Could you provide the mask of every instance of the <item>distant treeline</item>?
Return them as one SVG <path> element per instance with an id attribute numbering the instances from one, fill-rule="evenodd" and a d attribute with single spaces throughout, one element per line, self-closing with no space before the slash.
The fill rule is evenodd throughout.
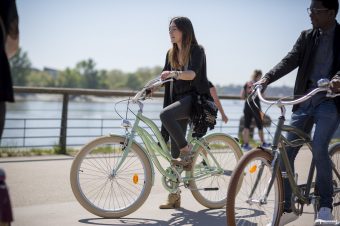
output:
<path id="1" fill-rule="evenodd" d="M 24 52 L 20 49 L 18 53 L 10 61 L 13 81 L 14 85 L 21 86 L 46 87 L 58 87 L 77 88 L 100 89 L 124 89 L 135 90 L 139 89 L 149 80 L 160 74 L 162 67 L 157 66 L 153 68 L 139 68 L 136 72 L 130 73 L 125 73 L 119 70 L 98 70 L 96 67 L 96 63 L 91 59 L 81 61 L 76 64 L 74 68 L 67 68 L 64 70 L 57 70 L 49 68 L 44 68 L 44 70 L 38 70 L 31 67 L 31 63 L 26 52 Z"/>
<path id="2" fill-rule="evenodd" d="M 96 67 L 96 63 L 91 59 L 81 61 L 76 64 L 74 68 L 67 68 L 63 70 L 58 70 L 50 68 L 44 68 L 43 70 L 39 70 L 32 68 L 30 60 L 26 52 L 23 52 L 21 48 L 16 55 L 10 61 L 12 73 L 12 77 L 14 85 L 19 86 L 46 87 L 86 88 L 91 89 L 129 90 L 138 90 L 149 80 L 157 75 L 159 75 L 162 70 L 162 66 L 156 66 L 152 68 L 140 68 L 132 73 L 125 73 L 120 70 L 98 70 Z M 219 94 L 239 95 L 241 90 L 242 86 L 228 85 L 230 86 L 216 86 Z M 268 93 L 274 89 L 272 96 L 285 95 L 291 95 L 292 89 L 288 87 L 276 87 L 268 89 Z"/>

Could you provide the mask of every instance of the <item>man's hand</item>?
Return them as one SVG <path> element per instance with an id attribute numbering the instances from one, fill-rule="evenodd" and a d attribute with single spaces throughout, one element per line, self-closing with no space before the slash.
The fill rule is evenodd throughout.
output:
<path id="1" fill-rule="evenodd" d="M 330 89 L 333 91 L 331 92 L 338 93 L 340 92 L 340 75 L 335 75 L 337 76 L 334 76 L 330 82 Z"/>
<path id="2" fill-rule="evenodd" d="M 253 84 L 253 86 L 260 85 L 262 86 L 262 91 L 261 89 L 262 93 L 266 90 L 266 89 L 268 85 L 269 81 L 267 78 L 264 77 L 260 79 L 260 80 Z"/>

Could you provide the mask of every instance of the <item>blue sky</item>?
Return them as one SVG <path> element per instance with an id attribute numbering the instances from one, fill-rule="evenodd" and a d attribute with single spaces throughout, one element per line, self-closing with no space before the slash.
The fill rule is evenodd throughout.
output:
<path id="1" fill-rule="evenodd" d="M 141 67 L 163 66 L 166 52 L 171 46 L 168 31 L 168 25 L 171 18 L 175 16 L 186 16 L 190 18 L 193 24 L 198 42 L 206 48 L 208 76 L 213 83 L 220 85 L 241 85 L 248 79 L 254 69 L 261 69 L 264 73 L 269 70 L 285 56 L 292 47 L 302 30 L 311 28 L 310 20 L 306 10 L 310 4 L 310 0 L 240 0 L 236 1 L 226 0 L 174 0 L 170 1 L 154 0 L 16 0 L 20 19 L 20 46 L 27 53 L 34 67 L 41 69 L 45 66 L 62 70 L 68 67 L 74 67 L 77 62 L 91 58 L 95 61 L 98 69 L 119 69 L 125 72 L 132 72 Z M 295 71 L 273 84 L 293 86 L 295 79 Z"/>

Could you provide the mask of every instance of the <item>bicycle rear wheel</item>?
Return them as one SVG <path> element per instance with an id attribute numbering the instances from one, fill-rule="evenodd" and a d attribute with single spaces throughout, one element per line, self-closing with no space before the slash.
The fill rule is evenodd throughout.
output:
<path id="1" fill-rule="evenodd" d="M 333 214 L 335 218 L 335 219 L 340 220 L 340 143 L 336 143 L 329 148 L 329 153 L 333 164 L 334 164 L 336 170 L 335 172 L 333 168 L 333 183 L 334 187 L 333 204 Z"/>
<path id="2" fill-rule="evenodd" d="M 193 169 L 190 176 L 193 178 L 189 184 L 192 194 L 199 203 L 208 208 L 221 208 L 225 206 L 227 193 L 226 192 L 232 172 L 242 155 L 242 152 L 237 142 L 232 138 L 224 134 L 213 134 L 209 135 L 205 138 L 209 145 L 211 155 L 208 155 L 206 151 L 201 147 L 196 151 L 193 161 Z M 215 158 L 215 162 L 213 158 Z"/>
<path id="3" fill-rule="evenodd" d="M 143 150 L 139 146 L 133 143 L 126 158 L 122 160 L 124 152 L 124 145 L 125 138 L 118 136 L 109 136 L 107 137 L 101 137 L 94 140 L 83 147 L 76 156 L 72 164 L 70 175 L 70 179 L 72 190 L 76 198 L 81 205 L 90 212 L 98 216 L 108 218 L 117 218 L 125 216 L 137 210 L 144 202 L 147 198 L 150 192 L 152 184 L 152 176 L 150 162 Z"/>
<path id="4" fill-rule="evenodd" d="M 282 179 L 280 170 L 277 170 L 276 178 L 272 187 L 266 200 L 264 200 L 264 195 L 265 193 L 272 175 L 271 165 L 273 158 L 271 154 L 261 149 L 256 149 L 249 152 L 242 157 L 233 173 L 229 184 L 226 211 L 228 226 L 241 225 L 266 225 L 272 222 L 275 223 L 271 225 L 277 225 L 282 212 L 283 192 Z"/>

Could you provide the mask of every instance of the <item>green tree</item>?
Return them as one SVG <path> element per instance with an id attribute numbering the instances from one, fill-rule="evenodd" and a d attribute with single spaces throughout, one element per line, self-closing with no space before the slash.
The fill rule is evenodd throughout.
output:
<path id="1" fill-rule="evenodd" d="M 97 75 L 98 77 L 98 87 L 96 88 L 101 89 L 108 89 L 109 87 L 106 81 L 107 79 L 107 73 L 109 73 L 105 70 L 100 70 Z"/>
<path id="2" fill-rule="evenodd" d="M 154 67 L 150 69 L 149 68 L 151 76 L 150 79 L 159 75 L 160 75 L 163 69 L 163 67 L 157 66 Z"/>
<path id="3" fill-rule="evenodd" d="M 27 79 L 27 83 L 25 83 L 29 86 L 46 87 L 53 87 L 55 86 L 55 82 L 52 76 L 49 74 L 45 72 L 39 71 L 34 71 L 32 70 L 28 76 Z"/>
<path id="4" fill-rule="evenodd" d="M 108 89 L 122 89 L 127 88 L 127 80 L 128 76 L 121 71 L 119 70 L 112 70 L 108 72 L 107 72 L 105 76 L 101 77 L 101 82 L 106 85 L 104 86 Z"/>
<path id="5" fill-rule="evenodd" d="M 144 67 L 142 68 L 138 68 L 136 72 L 135 73 L 131 73 L 127 75 L 127 80 L 126 87 L 127 87 L 134 90 L 140 89 L 146 82 L 157 76 L 161 74 L 162 68 L 158 66 L 157 67 L 151 68 Z"/>
<path id="6" fill-rule="evenodd" d="M 141 84 L 144 84 L 146 80 L 147 81 L 150 80 L 153 75 L 150 73 L 150 69 L 146 67 L 142 68 L 138 68 L 136 72 L 135 73 L 136 79 L 138 79 Z"/>
<path id="7" fill-rule="evenodd" d="M 83 85 L 82 78 L 82 77 L 78 71 L 74 69 L 66 68 L 64 71 L 60 72 L 57 78 L 56 85 L 61 87 L 74 88 L 82 88 L 82 83 Z"/>
<path id="8" fill-rule="evenodd" d="M 26 52 L 23 52 L 21 48 L 17 51 L 19 52 L 12 58 L 10 60 L 11 71 L 13 82 L 14 85 L 25 86 L 27 83 L 27 78 L 29 75 L 31 71 L 31 63 Z"/>
<path id="9" fill-rule="evenodd" d="M 83 78 L 84 86 L 83 88 L 90 88 L 95 89 L 93 88 L 98 88 L 99 81 L 98 78 L 98 72 L 95 68 L 96 64 L 95 63 L 92 59 L 87 59 L 89 60 L 84 60 L 78 63 L 77 62 L 76 69 L 80 74 Z"/>
<path id="10" fill-rule="evenodd" d="M 137 90 L 141 88 L 143 84 L 142 83 L 134 73 L 129 73 L 127 76 L 127 80 L 126 87 L 133 90 Z"/>

